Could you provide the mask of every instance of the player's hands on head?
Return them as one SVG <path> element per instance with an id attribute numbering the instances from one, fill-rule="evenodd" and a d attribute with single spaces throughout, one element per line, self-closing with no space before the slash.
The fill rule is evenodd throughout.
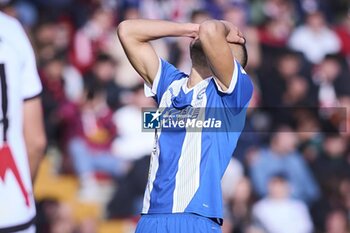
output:
<path id="1" fill-rule="evenodd" d="M 196 24 L 192 23 L 191 26 L 191 31 L 189 35 L 187 36 L 194 39 L 195 39 L 199 37 L 199 29 L 200 25 L 198 24 Z"/>
<path id="2" fill-rule="evenodd" d="M 232 23 L 227 21 L 221 20 L 222 24 L 223 22 L 224 24 L 228 30 L 229 31 L 226 37 L 227 41 L 227 42 L 232 43 L 244 44 L 245 42 L 245 38 L 243 37 L 243 33 Z"/>

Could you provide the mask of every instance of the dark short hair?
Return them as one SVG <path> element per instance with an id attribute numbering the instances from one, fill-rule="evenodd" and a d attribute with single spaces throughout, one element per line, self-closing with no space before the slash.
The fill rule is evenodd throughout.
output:
<path id="1" fill-rule="evenodd" d="M 193 64 L 191 65 L 197 65 L 203 67 L 208 65 L 207 62 L 206 56 L 205 55 L 200 41 L 198 39 L 196 42 L 190 45 L 190 56 Z"/>
<path id="2" fill-rule="evenodd" d="M 103 63 L 108 62 L 112 64 L 115 64 L 116 62 L 111 56 L 105 53 L 99 53 L 96 58 L 96 63 Z"/>
<path id="3" fill-rule="evenodd" d="M 279 172 L 276 172 L 270 175 L 269 180 L 276 179 L 278 179 L 280 181 L 288 182 L 289 180 L 288 174 L 286 172 L 282 171 L 277 171 Z"/>
<path id="4" fill-rule="evenodd" d="M 210 14 L 207 10 L 203 9 L 197 9 L 193 10 L 190 14 L 190 18 L 192 22 L 197 16 L 202 15 L 206 15 L 210 16 Z"/>
<path id="5" fill-rule="evenodd" d="M 239 62 L 243 68 L 245 68 L 248 62 L 248 53 L 245 42 L 244 45 L 243 43 L 240 47 L 242 48 L 242 54 L 241 58 L 236 58 Z"/>

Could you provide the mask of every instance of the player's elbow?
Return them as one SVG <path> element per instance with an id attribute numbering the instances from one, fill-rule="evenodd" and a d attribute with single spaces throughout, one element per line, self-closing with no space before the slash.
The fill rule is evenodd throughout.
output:
<path id="1" fill-rule="evenodd" d="M 209 38 L 213 38 L 221 34 L 222 32 L 222 35 L 225 31 L 225 26 L 219 21 L 213 20 L 209 20 L 204 22 L 200 25 L 199 32 L 199 37 L 200 39 Z"/>
<path id="2" fill-rule="evenodd" d="M 126 21 L 122 21 L 118 26 L 117 30 L 117 34 L 120 40 L 124 40 L 125 38 L 129 37 L 130 33 L 130 23 L 132 23 L 128 20 L 124 20 Z"/>

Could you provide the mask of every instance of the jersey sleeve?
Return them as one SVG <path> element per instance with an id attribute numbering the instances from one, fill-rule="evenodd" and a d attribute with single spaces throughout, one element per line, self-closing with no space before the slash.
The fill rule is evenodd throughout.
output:
<path id="1" fill-rule="evenodd" d="M 171 64 L 164 60 L 160 58 L 159 59 L 159 67 L 155 78 L 152 86 L 149 86 L 149 85 L 145 83 L 145 94 L 147 97 L 151 97 L 155 98 L 156 102 L 159 104 L 162 97 L 165 92 L 172 82 L 173 82 L 182 78 L 187 75 L 179 70 Z"/>
<path id="2" fill-rule="evenodd" d="M 218 93 L 221 97 L 225 107 L 239 110 L 245 107 L 247 107 L 252 96 L 253 90 L 253 86 L 252 82 L 250 78 L 245 71 L 237 61 L 234 60 L 235 66 L 232 78 L 230 85 L 228 89 L 224 91 L 222 89 L 218 84 L 215 78 L 214 79 L 217 89 Z"/>
<path id="3" fill-rule="evenodd" d="M 20 31 L 23 43 L 22 41 L 22 48 L 23 62 L 21 72 L 21 95 L 23 100 L 28 100 L 33 98 L 36 97 L 41 94 L 42 88 L 41 82 L 38 73 L 36 65 L 36 61 L 33 49 L 27 36 L 22 27 L 20 26 L 21 31 Z"/>

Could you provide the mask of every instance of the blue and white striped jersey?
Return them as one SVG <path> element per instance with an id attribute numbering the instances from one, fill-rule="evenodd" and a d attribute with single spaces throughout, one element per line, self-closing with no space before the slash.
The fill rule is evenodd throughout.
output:
<path id="1" fill-rule="evenodd" d="M 175 109 L 194 108 L 200 108 L 202 113 L 198 116 L 204 121 L 211 116 L 215 117 L 215 111 L 209 109 L 227 109 L 220 116 L 220 120 L 224 122 L 223 127 L 227 127 L 216 132 L 205 128 L 195 131 L 190 131 L 185 128 L 174 131 L 160 130 L 156 132 L 155 146 L 151 156 L 151 161 L 148 182 L 145 193 L 142 214 L 159 213 L 193 213 L 212 218 L 222 218 L 222 204 L 221 179 L 233 153 L 244 124 L 246 108 L 252 95 L 253 87 L 250 79 L 239 63 L 235 61 L 235 67 L 232 80 L 228 90 L 222 91 L 220 87 L 212 77 L 205 79 L 192 88 L 187 88 L 188 76 L 160 58 L 159 70 L 151 88 L 145 85 L 145 92 L 147 96 L 153 96 L 158 104 L 159 108 L 171 108 Z M 235 130 L 229 129 L 234 124 L 236 124 Z"/>

